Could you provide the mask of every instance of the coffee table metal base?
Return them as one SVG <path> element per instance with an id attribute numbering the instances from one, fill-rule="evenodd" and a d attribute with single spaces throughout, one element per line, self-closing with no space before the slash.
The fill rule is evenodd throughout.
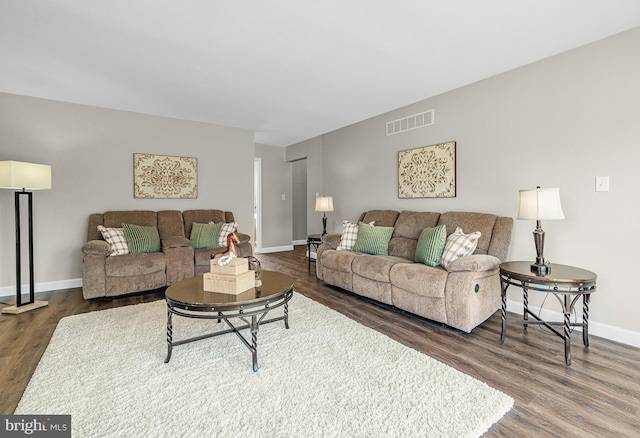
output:
<path id="1" fill-rule="evenodd" d="M 234 332 L 251 352 L 254 373 L 258 371 L 257 348 L 257 336 L 260 325 L 283 320 L 286 329 L 289 329 L 288 312 L 288 303 L 293 295 L 293 289 L 283 294 L 280 300 L 259 304 L 253 308 L 249 305 L 245 304 L 241 306 L 214 306 L 210 307 L 200 305 L 196 307 L 188 308 L 178 307 L 177 303 L 173 303 L 167 300 L 167 355 L 164 363 L 170 362 L 173 347 Z M 200 319 L 216 319 L 219 324 L 222 320 L 228 325 L 228 329 L 177 341 L 173 341 L 173 331 L 172 318 L 174 314 L 179 316 Z M 284 308 L 284 315 L 266 320 L 264 319 L 270 311 L 280 307 Z M 230 320 L 231 318 L 237 318 L 245 324 L 236 327 Z M 249 328 L 250 339 L 240 332 Z"/>

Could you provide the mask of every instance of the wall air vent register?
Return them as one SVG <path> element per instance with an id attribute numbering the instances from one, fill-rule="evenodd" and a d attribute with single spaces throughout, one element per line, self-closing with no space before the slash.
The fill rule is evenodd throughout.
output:
<path id="1" fill-rule="evenodd" d="M 423 127 L 429 126 L 434 124 L 434 109 L 423 112 L 399 119 L 387 122 L 386 125 L 386 135 L 388 136 Z"/>

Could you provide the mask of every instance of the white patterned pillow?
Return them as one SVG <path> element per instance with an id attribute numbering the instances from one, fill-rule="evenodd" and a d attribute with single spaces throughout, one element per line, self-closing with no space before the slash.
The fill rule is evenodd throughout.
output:
<path id="1" fill-rule="evenodd" d="M 221 228 L 219 238 L 218 245 L 221 247 L 226 247 L 227 245 L 227 236 L 237 230 L 237 222 L 232 222 L 230 223 L 224 223 Z"/>
<path id="2" fill-rule="evenodd" d="M 339 250 L 352 250 L 354 246 L 357 239 L 358 229 L 358 224 L 354 224 L 344 219 L 343 224 L 343 229 L 341 237 L 340 243 L 336 249 Z M 371 221 L 368 225 L 374 225 L 375 221 Z"/>
<path id="3" fill-rule="evenodd" d="M 447 237 L 445 248 L 442 257 L 441 262 L 442 266 L 448 269 L 448 267 L 451 263 L 459 258 L 473 254 L 477 246 L 479 238 L 481 237 L 481 232 L 477 231 L 469 234 L 464 234 L 463 230 L 458 226 L 455 231 Z"/>
<path id="4" fill-rule="evenodd" d="M 129 249 L 128 244 L 125 237 L 123 228 L 107 228 L 101 225 L 100 224 L 97 228 L 102 235 L 104 239 L 111 247 L 111 252 L 108 256 L 112 256 L 129 254 Z"/>

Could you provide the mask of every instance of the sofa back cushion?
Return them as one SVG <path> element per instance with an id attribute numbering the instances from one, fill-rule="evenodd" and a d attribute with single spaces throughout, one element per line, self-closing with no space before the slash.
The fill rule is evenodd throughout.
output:
<path id="1" fill-rule="evenodd" d="M 389 210 L 372 210 L 367 212 L 363 212 L 357 222 L 363 222 L 367 224 L 373 221 L 375 226 L 391 227 L 394 226 L 397 219 L 399 215 L 399 211 Z"/>
<path id="2" fill-rule="evenodd" d="M 184 228 L 183 217 L 181 212 L 177 210 L 163 210 L 157 212 L 158 220 L 158 227 L 160 238 L 164 239 L 168 237 L 173 237 L 177 236 L 182 237 L 190 237 L 185 235 Z"/>
<path id="3" fill-rule="evenodd" d="M 399 215 L 395 224 L 394 237 L 402 237 L 410 239 L 418 240 L 422 231 L 426 228 L 433 228 L 437 226 L 440 215 L 440 213 L 434 212 L 419 212 L 404 210 Z"/>
<path id="4" fill-rule="evenodd" d="M 158 227 L 157 215 L 156 211 L 132 210 L 130 211 L 109 211 L 104 213 L 90 214 L 87 233 L 87 241 L 96 240 L 104 240 L 101 233 L 97 229 L 98 224 L 108 228 L 122 228 L 122 223 L 127 223 L 145 226 Z"/>
<path id="5" fill-rule="evenodd" d="M 403 257 L 412 260 L 415 258 L 416 248 L 421 232 L 426 228 L 432 228 L 437 225 L 440 213 L 430 212 L 419 212 L 404 210 L 399 214 L 395 224 L 395 228 L 393 236 L 389 244 L 389 255 Z"/>

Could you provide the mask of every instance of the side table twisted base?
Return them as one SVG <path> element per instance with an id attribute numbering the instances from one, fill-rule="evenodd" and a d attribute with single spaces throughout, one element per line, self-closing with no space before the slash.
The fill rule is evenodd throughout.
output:
<path id="1" fill-rule="evenodd" d="M 588 333 L 589 311 L 590 294 L 596 291 L 596 274 L 590 271 L 565 265 L 551 264 L 549 273 L 545 275 L 538 275 L 530 270 L 531 262 L 505 262 L 500 265 L 500 274 L 502 294 L 502 302 L 501 315 L 502 319 L 501 342 L 505 342 L 507 325 L 506 304 L 506 293 L 509 286 L 513 285 L 523 290 L 523 320 L 508 320 L 513 323 L 522 324 L 526 331 L 529 324 L 536 324 L 543 325 L 555 334 L 564 340 L 565 363 L 571 366 L 571 326 L 578 326 L 582 328 L 582 337 L 585 348 L 589 348 Z M 551 293 L 557 298 L 562 308 L 563 316 L 563 322 L 552 322 L 543 320 L 540 316 L 529 310 L 528 296 L 529 290 Z M 571 322 L 570 317 L 580 296 L 583 298 L 583 322 Z M 561 326 L 565 327 L 562 333 L 552 326 Z M 533 317 L 535 321 L 530 320 L 529 316 Z"/>

